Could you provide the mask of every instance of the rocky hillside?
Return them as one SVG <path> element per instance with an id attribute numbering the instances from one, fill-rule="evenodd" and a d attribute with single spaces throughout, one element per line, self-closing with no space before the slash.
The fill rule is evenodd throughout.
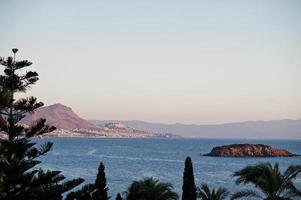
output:
<path id="1" fill-rule="evenodd" d="M 216 147 L 213 148 L 210 153 L 203 155 L 205 156 L 226 157 L 290 157 L 295 155 L 287 151 L 288 150 L 274 148 L 268 145 L 260 144 L 231 144 L 233 145 L 228 145 Z"/>
<path id="2" fill-rule="evenodd" d="M 47 120 L 47 124 L 55 126 L 57 130 L 50 133 L 45 134 L 44 136 L 60 137 L 86 137 L 101 138 L 105 137 L 114 138 L 151 138 L 155 137 L 172 138 L 178 138 L 179 136 L 172 134 L 167 134 L 153 133 L 139 130 L 132 128 L 120 123 L 110 123 L 99 125 L 93 124 L 80 117 L 69 107 L 65 106 L 61 104 L 53 104 L 55 105 L 46 106 L 39 109 L 33 114 L 28 116 L 20 122 L 28 125 L 34 121 L 40 118 L 44 118 Z"/>
<path id="3" fill-rule="evenodd" d="M 40 118 L 44 118 L 47 120 L 47 124 L 53 125 L 54 126 L 59 129 L 73 130 L 76 129 L 97 130 L 101 130 L 103 128 L 100 126 L 98 126 L 88 122 L 80 117 L 69 107 L 65 106 L 61 104 L 52 104 L 54 105 L 47 106 L 40 108 L 33 114 L 28 116 L 22 120 L 22 123 L 28 124 Z"/>

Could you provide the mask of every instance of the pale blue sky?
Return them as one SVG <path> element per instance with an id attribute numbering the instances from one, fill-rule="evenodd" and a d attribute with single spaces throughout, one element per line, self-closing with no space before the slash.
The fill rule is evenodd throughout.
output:
<path id="1" fill-rule="evenodd" d="M 74 0 L 64 1 L 0 0 L 0 56 L 9 56 L 11 48 L 16 47 L 20 49 L 18 57 L 34 61 L 33 68 L 39 72 L 41 80 L 30 92 L 47 104 L 60 102 L 73 108 L 79 115 L 89 119 L 136 119 L 148 121 L 194 123 L 214 123 L 253 120 L 264 120 L 290 118 L 301 118 L 301 1 L 297 0 L 268 0 L 230 1 L 170 0 L 150 1 L 142 0 L 78 1 Z"/>

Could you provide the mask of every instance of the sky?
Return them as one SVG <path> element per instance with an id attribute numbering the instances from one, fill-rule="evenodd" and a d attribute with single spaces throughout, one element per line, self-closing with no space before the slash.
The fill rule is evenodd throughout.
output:
<path id="1" fill-rule="evenodd" d="M 11 49 L 15 47 L 19 49 L 17 58 L 33 61 L 32 69 L 40 73 L 40 81 L 25 95 L 34 95 L 46 104 L 61 103 L 73 108 L 83 118 L 92 119 L 141 120 L 168 123 L 193 123 L 197 124 L 220 123 L 254 120 L 301 119 L 301 0 L 235 0 L 189 0 L 185 1 L 181 0 L 112 0 L 108 1 L 96 0 L 47 0 L 43 1 L 35 0 L 18 1 L 12 0 L 0 0 L 0 56 L 6 57 L 11 55 Z"/>

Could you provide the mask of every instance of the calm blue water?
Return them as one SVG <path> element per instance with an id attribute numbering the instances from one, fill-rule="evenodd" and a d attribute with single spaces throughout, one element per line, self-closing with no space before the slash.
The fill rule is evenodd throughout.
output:
<path id="1" fill-rule="evenodd" d="M 54 142 L 54 148 L 43 160 L 42 167 L 54 170 L 61 170 L 68 178 L 81 177 L 85 179 L 86 183 L 94 181 L 96 175 L 99 162 L 101 161 L 105 164 L 110 194 L 114 196 L 118 192 L 125 191 L 130 183 L 134 180 L 138 180 L 144 177 L 154 177 L 167 182 L 171 182 L 174 186 L 176 191 L 181 192 L 182 180 L 182 175 L 186 156 L 191 156 L 193 161 L 196 184 L 199 185 L 204 182 L 213 187 L 221 186 L 225 186 L 231 191 L 236 191 L 240 187 L 235 185 L 231 174 L 249 164 L 254 164 L 260 162 L 279 162 L 282 169 L 292 164 L 301 164 L 301 157 L 279 158 L 228 158 L 204 157 L 199 155 L 208 152 L 215 146 L 236 143 L 262 143 L 289 150 L 294 153 L 301 154 L 301 141 L 275 140 L 224 140 L 202 139 L 99 139 L 78 139 L 70 138 L 66 139 L 48 138 L 38 142 L 50 141 Z M 301 188 L 301 176 L 297 180 L 297 185 Z"/>

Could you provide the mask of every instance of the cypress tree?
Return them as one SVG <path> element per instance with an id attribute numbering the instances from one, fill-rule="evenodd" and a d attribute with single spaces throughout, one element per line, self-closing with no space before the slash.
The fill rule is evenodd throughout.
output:
<path id="1" fill-rule="evenodd" d="M 121 193 L 118 193 L 115 199 L 116 200 L 123 200 L 120 194 Z"/>
<path id="2" fill-rule="evenodd" d="M 80 189 L 74 192 L 69 193 L 66 198 L 66 200 L 107 200 L 111 197 L 108 196 L 108 188 L 106 182 L 105 168 L 102 162 L 101 162 L 98 168 L 98 171 L 95 183 L 92 184 L 88 184 L 84 186 Z"/>
<path id="3" fill-rule="evenodd" d="M 105 168 L 105 167 L 102 162 L 101 162 L 98 168 L 98 173 L 96 178 L 95 185 L 94 184 L 95 189 L 92 195 L 93 199 L 94 200 L 107 200 L 111 197 L 108 196 L 108 189 L 106 181 Z"/>
<path id="4" fill-rule="evenodd" d="M 16 100 L 14 94 L 24 92 L 39 80 L 38 73 L 33 71 L 28 71 L 24 72 L 24 68 L 29 67 L 32 63 L 26 60 L 16 62 L 15 57 L 18 49 L 13 49 L 13 57 L 4 58 L 0 58 L 0 65 L 4 66 L 4 75 L 0 75 L 0 116 L 1 114 L 0 139 L 0 199 L 7 200 L 22 200 L 26 199 L 35 200 L 41 199 L 46 200 L 58 200 L 62 199 L 62 194 L 83 182 L 83 179 L 76 179 L 71 181 L 61 182 L 66 178 L 57 171 L 45 171 L 36 167 L 41 161 L 37 160 L 50 151 L 53 145 L 50 141 L 38 146 L 31 139 L 32 137 L 39 136 L 43 134 L 54 130 L 56 128 L 46 125 L 46 119 L 40 119 L 29 126 L 22 125 L 20 122 L 27 114 L 32 113 L 38 108 L 44 105 L 42 102 L 38 102 L 35 97 L 29 97 Z"/>
<path id="5" fill-rule="evenodd" d="M 182 188 L 183 192 L 182 193 L 182 200 L 195 200 L 197 199 L 197 195 L 195 183 L 193 171 L 193 167 L 191 158 L 189 157 L 187 157 L 185 161 L 185 165 L 183 177 L 183 184 Z"/>

